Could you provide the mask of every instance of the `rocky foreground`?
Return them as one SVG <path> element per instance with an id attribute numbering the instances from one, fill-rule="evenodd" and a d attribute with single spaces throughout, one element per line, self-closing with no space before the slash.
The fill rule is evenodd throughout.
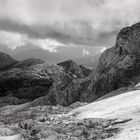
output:
<path id="1" fill-rule="evenodd" d="M 93 118 L 77 119 L 78 112 L 71 115 L 66 114 L 79 106 L 87 105 L 85 104 L 87 103 L 76 103 L 68 107 L 56 106 L 42 106 L 26 108 L 24 111 L 20 111 L 10 114 L 6 115 L 5 113 L 1 113 L 0 118 L 0 139 L 6 138 L 10 140 L 12 137 L 16 140 L 16 139 L 35 140 L 97 140 L 109 138 L 121 132 L 121 130 L 118 125 L 123 123 L 124 124 L 131 120 L 132 119 L 118 121 L 117 119 L 111 119 Z"/>
<path id="2" fill-rule="evenodd" d="M 59 105 L 55 106 L 39 106 L 33 107 L 34 104 L 31 101 L 31 103 L 14 106 L 5 106 L 0 109 L 0 140 L 11 140 L 14 138 L 13 140 L 69 140 L 100 140 L 104 139 L 111 140 L 132 140 L 140 138 L 140 121 L 139 117 L 140 113 L 140 103 L 139 84 L 134 87 L 128 89 L 125 91 L 120 89 L 110 93 L 110 97 L 106 98 L 106 97 L 102 98 L 95 102 L 89 104 L 77 102 L 73 104 L 68 107 L 63 107 Z M 115 92 L 117 96 L 113 96 Z"/>
<path id="3" fill-rule="evenodd" d="M 121 94 L 119 90 L 115 91 L 118 96 L 113 96 L 114 92 L 110 93 L 110 97 L 103 99 L 102 98 L 99 100 L 90 104 L 77 102 L 73 104 L 68 107 L 64 107 L 59 105 L 55 106 L 39 106 L 33 107 L 32 101 L 31 103 L 14 106 L 7 106 L 0 108 L 0 140 L 100 140 L 104 139 L 111 140 L 134 140 L 134 139 L 138 140 L 140 137 L 140 117 L 139 119 L 140 113 L 140 104 L 139 100 L 140 100 L 139 84 L 134 87 L 126 91 Z"/>

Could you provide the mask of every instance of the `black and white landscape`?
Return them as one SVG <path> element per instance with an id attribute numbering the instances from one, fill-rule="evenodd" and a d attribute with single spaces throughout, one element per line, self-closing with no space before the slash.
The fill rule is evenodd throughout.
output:
<path id="1" fill-rule="evenodd" d="M 104 140 L 140 140 L 140 46 L 140 12 L 139 8 L 140 0 L 39 0 L 0 0 L 0 140 Z"/>

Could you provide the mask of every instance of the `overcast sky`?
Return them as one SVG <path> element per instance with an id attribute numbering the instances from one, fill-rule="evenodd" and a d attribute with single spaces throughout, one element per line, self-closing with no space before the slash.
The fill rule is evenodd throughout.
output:
<path id="1" fill-rule="evenodd" d="M 0 0 L 0 43 L 5 44 L 12 48 L 15 48 L 19 46 L 27 43 L 31 43 L 36 44 L 48 50 L 52 47 L 53 48 L 51 51 L 55 50 L 58 46 L 62 46 L 66 44 L 70 46 L 75 45 L 85 45 L 93 47 L 109 47 L 113 45 L 116 35 L 121 28 L 135 23 L 140 21 L 140 0 Z"/>

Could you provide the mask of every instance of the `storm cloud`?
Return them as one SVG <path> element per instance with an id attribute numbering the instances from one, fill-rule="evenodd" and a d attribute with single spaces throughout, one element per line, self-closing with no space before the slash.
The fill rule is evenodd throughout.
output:
<path id="1" fill-rule="evenodd" d="M 87 45 L 96 46 L 103 46 L 103 45 L 107 46 L 113 45 L 115 37 L 120 28 L 131 25 L 140 20 L 140 8 L 139 10 L 140 0 L 0 0 L 0 30 L 8 32 L 16 32 L 20 34 L 26 34 L 30 38 L 36 39 L 41 38 L 39 39 L 53 38 L 63 43 L 71 43 Z"/>

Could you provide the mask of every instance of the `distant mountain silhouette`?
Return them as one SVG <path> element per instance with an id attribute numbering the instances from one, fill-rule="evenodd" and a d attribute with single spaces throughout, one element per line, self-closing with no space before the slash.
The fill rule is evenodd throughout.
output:
<path id="1" fill-rule="evenodd" d="M 21 52 L 21 50 L 16 53 L 15 51 L 15 55 L 14 53 L 13 57 L 18 60 L 23 60 L 28 59 L 32 57 L 33 58 L 40 59 L 47 62 L 48 63 L 55 63 L 60 61 L 63 60 L 63 56 L 61 56 L 55 53 L 51 53 L 42 49 L 38 48 L 34 48 L 36 49 L 23 50 L 25 51 L 22 50 Z"/>
<path id="2" fill-rule="evenodd" d="M 90 56 L 92 55 L 81 57 L 82 58 L 73 59 L 76 63 L 86 66 L 92 69 L 95 69 L 97 67 L 99 60 L 101 54 L 96 54 L 98 55 L 94 55 Z"/>
<path id="3" fill-rule="evenodd" d="M 99 55 L 95 55 L 93 52 L 89 55 L 83 56 L 82 52 L 82 48 L 80 47 L 58 47 L 57 50 L 59 51 L 55 52 L 50 52 L 46 50 L 42 49 L 37 46 L 31 45 L 32 44 L 28 44 L 20 47 L 17 47 L 14 51 L 12 55 L 13 57 L 14 58 L 18 60 L 23 60 L 28 59 L 32 57 L 33 58 L 40 59 L 48 63 L 57 63 L 71 59 L 75 61 L 77 63 L 82 64 L 80 65 L 85 65 L 89 67 L 92 67 L 97 65 L 100 54 Z"/>

